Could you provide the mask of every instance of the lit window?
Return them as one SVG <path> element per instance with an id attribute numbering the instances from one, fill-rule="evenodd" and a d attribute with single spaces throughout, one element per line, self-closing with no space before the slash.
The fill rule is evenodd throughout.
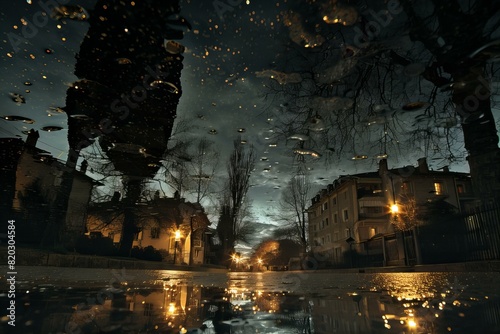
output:
<path id="1" fill-rule="evenodd" d="M 442 195 L 443 193 L 443 187 L 441 182 L 434 182 L 434 191 L 436 195 Z"/>
<path id="2" fill-rule="evenodd" d="M 464 194 L 465 192 L 465 186 L 462 184 L 457 184 L 457 192 L 460 194 Z"/>

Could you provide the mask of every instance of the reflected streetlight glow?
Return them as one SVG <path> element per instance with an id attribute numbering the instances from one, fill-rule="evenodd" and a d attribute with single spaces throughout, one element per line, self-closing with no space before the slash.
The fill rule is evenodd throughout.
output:
<path id="1" fill-rule="evenodd" d="M 395 202 L 392 206 L 391 204 L 391 213 L 395 214 L 399 212 L 399 207 Z"/>

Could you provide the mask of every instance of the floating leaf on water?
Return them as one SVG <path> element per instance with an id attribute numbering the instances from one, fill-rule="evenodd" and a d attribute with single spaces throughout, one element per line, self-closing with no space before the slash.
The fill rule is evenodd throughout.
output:
<path id="1" fill-rule="evenodd" d="M 368 158 L 368 156 L 366 155 L 356 155 L 351 158 L 353 160 L 363 160 Z"/>
<path id="2" fill-rule="evenodd" d="M 321 156 L 321 154 L 313 150 L 309 149 L 296 149 L 293 151 L 295 154 L 304 155 L 310 155 L 315 158 L 320 158 Z"/>
<path id="3" fill-rule="evenodd" d="M 247 130 L 244 128 L 239 128 L 237 131 L 240 133 L 243 133 Z"/>
<path id="4" fill-rule="evenodd" d="M 88 120 L 91 118 L 87 115 L 83 114 L 73 114 L 75 115 L 70 115 L 70 117 L 78 120 Z"/>
<path id="5" fill-rule="evenodd" d="M 52 10 L 51 17 L 56 20 L 67 19 L 82 21 L 88 20 L 89 16 L 88 12 L 82 7 L 78 5 L 62 5 L 56 7 Z"/>
<path id="6" fill-rule="evenodd" d="M 47 112 L 52 113 L 56 113 L 60 114 L 65 113 L 65 110 L 63 108 L 59 107 L 49 107 L 47 111 Z"/>
<path id="7" fill-rule="evenodd" d="M 47 54 L 52 54 L 55 52 L 51 49 L 49 48 L 45 48 L 47 49 L 44 49 L 44 52 Z"/>
<path id="8" fill-rule="evenodd" d="M 16 93 L 9 93 L 9 97 L 10 96 L 12 101 L 19 105 L 19 104 L 23 104 L 26 103 L 25 97 L 20 94 Z"/>
<path id="9" fill-rule="evenodd" d="M 405 111 L 412 111 L 412 112 L 416 111 L 420 111 L 430 106 L 430 104 L 426 102 L 424 102 L 418 101 L 420 102 L 412 102 L 402 106 L 402 109 Z"/>
<path id="10" fill-rule="evenodd" d="M 164 40 L 164 44 L 163 45 L 166 51 L 171 54 L 180 54 L 184 53 L 185 49 L 185 47 L 179 43 L 174 41 Z"/>
<path id="11" fill-rule="evenodd" d="M 117 61 L 119 65 L 123 65 L 132 64 L 132 62 L 129 58 L 125 58 L 124 57 L 120 58 L 117 58 L 116 61 Z"/>
<path id="12" fill-rule="evenodd" d="M 212 135 L 216 135 L 218 133 L 217 130 L 213 129 L 211 129 L 207 132 Z"/>
<path id="13" fill-rule="evenodd" d="M 36 122 L 32 119 L 20 116 L 12 115 L 8 115 L 6 116 L 2 116 L 1 118 L 8 121 L 20 121 L 27 124 L 32 124 Z"/>
<path id="14" fill-rule="evenodd" d="M 178 94 L 179 93 L 179 89 L 173 84 L 172 83 L 161 80 L 155 80 L 150 83 L 150 85 L 151 87 L 158 88 L 162 86 L 166 86 L 167 87 L 169 92 L 174 94 Z"/>
<path id="15" fill-rule="evenodd" d="M 25 81 L 23 84 L 26 86 L 30 86 L 33 84 L 29 81 Z"/>
<path id="16" fill-rule="evenodd" d="M 304 134 L 295 134 L 287 138 L 292 140 L 307 141 L 309 138 L 309 136 L 308 136 Z"/>
<path id="17" fill-rule="evenodd" d="M 62 127 L 58 126 L 44 126 L 46 127 L 42 127 L 41 130 L 49 132 L 58 131 L 63 129 Z"/>
<path id="18" fill-rule="evenodd" d="M 388 155 L 389 154 L 384 153 L 380 153 L 382 154 L 379 154 L 375 157 L 378 159 L 387 159 Z"/>

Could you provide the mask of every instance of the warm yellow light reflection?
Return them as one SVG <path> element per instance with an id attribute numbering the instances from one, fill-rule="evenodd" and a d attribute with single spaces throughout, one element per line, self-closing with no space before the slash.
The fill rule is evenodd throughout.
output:
<path id="1" fill-rule="evenodd" d="M 392 205 L 391 206 L 391 211 L 394 215 L 394 213 L 398 213 L 399 212 L 399 208 L 397 204 L 396 203 Z"/>
<path id="2" fill-rule="evenodd" d="M 180 230 L 176 230 L 175 233 L 175 241 L 179 241 L 181 237 L 181 233 Z"/>
<path id="3" fill-rule="evenodd" d="M 411 328 L 416 328 L 417 325 L 416 322 L 412 319 L 408 321 L 408 326 Z"/>

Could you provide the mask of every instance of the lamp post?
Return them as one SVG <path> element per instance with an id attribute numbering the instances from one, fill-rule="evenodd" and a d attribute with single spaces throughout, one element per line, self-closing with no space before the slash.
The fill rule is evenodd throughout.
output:
<path id="1" fill-rule="evenodd" d="M 194 238 L 193 219 L 200 213 L 202 213 L 202 210 L 196 210 L 190 217 L 190 240 L 189 259 L 189 264 L 190 266 L 193 265 L 193 250 Z"/>
<path id="2" fill-rule="evenodd" d="M 174 252 L 174 256 L 173 263 L 176 264 L 176 255 L 177 251 L 178 243 L 180 239 L 181 233 L 179 229 L 178 228 L 175 232 L 175 237 Z"/>
<path id="3" fill-rule="evenodd" d="M 191 215 L 190 220 L 190 241 L 189 260 L 189 265 L 190 267 L 193 263 L 193 245 L 194 241 L 193 228 L 193 219 L 195 216 L 196 215 Z"/>

